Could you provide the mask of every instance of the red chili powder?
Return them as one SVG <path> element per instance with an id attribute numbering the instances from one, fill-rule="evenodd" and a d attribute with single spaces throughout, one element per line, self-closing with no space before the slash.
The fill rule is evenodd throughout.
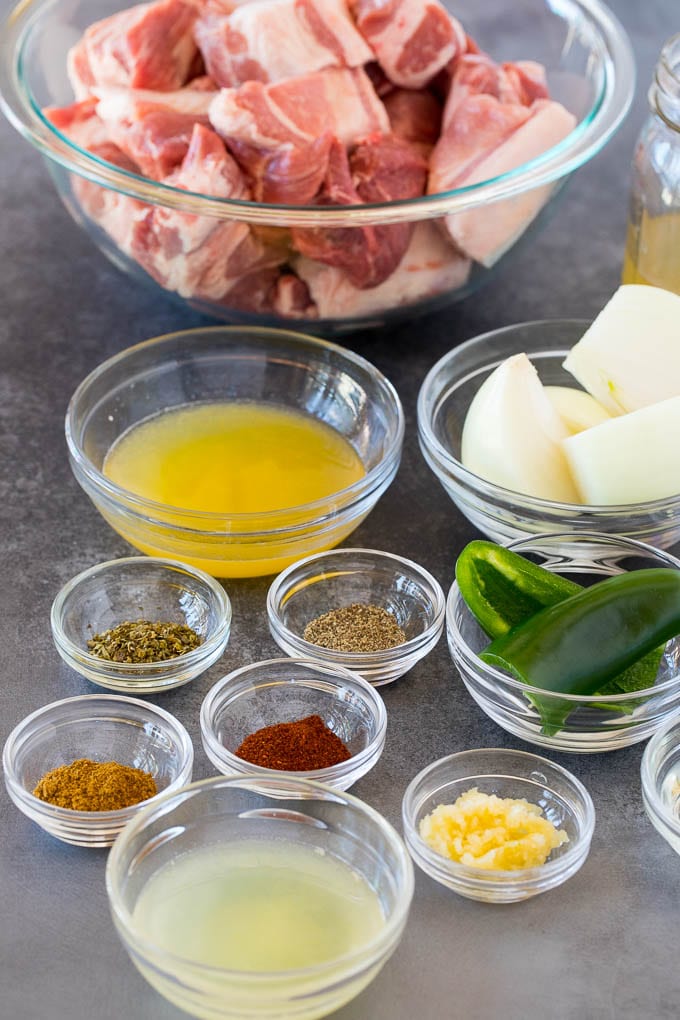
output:
<path id="1" fill-rule="evenodd" d="M 276 724 L 259 729 L 245 738 L 235 752 L 237 756 L 253 764 L 266 768 L 289 771 L 308 771 L 328 767 L 349 759 L 352 755 L 340 738 L 326 725 L 319 715 L 312 715 L 296 721 Z"/>

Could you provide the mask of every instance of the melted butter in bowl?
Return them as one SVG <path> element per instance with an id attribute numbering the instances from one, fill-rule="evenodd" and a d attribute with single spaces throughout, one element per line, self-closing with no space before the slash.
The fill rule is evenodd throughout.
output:
<path id="1" fill-rule="evenodd" d="M 273 406 L 248 402 L 227 402 L 179 406 L 142 421 L 120 437 L 108 453 L 104 463 L 104 474 L 123 488 L 154 501 L 183 509 L 226 514 L 245 513 L 249 514 L 288 509 L 321 499 L 345 488 L 365 475 L 363 464 L 350 443 L 329 426 L 307 414 Z"/>
<path id="2" fill-rule="evenodd" d="M 148 554 L 179 560 L 220 578 L 276 573 L 295 560 L 338 544 L 362 521 L 391 482 L 400 462 L 404 425 L 400 400 L 388 380 L 371 364 L 350 351 L 309 336 L 279 330 L 234 326 L 189 330 L 145 341 L 104 362 L 79 385 L 68 407 L 66 431 L 73 474 L 111 526 L 137 548 Z"/>

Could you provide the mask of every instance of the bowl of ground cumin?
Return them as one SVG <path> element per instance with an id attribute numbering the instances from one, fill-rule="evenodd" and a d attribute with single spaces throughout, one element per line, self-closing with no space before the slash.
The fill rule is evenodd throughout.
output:
<path id="1" fill-rule="evenodd" d="M 85 695 L 54 702 L 28 715 L 10 734 L 3 749 L 3 768 L 8 795 L 21 811 L 54 837 L 77 846 L 109 847 L 126 824 L 141 807 L 160 794 L 177 791 L 192 780 L 193 746 L 185 727 L 167 711 L 137 699 L 114 695 Z"/>
<path id="2" fill-rule="evenodd" d="M 316 658 L 333 665 L 343 666 L 359 674 L 375 686 L 389 683 L 403 675 L 434 648 L 444 630 L 445 598 L 439 582 L 419 564 L 400 556 L 374 549 L 343 548 L 309 556 L 296 562 L 279 574 L 269 589 L 267 604 L 270 630 L 279 647 L 289 655 Z"/>
<path id="3" fill-rule="evenodd" d="M 343 668 L 308 659 L 279 658 L 257 662 L 233 671 L 215 684 L 203 701 L 200 720 L 202 740 L 206 754 L 215 767 L 224 774 L 301 775 L 345 791 L 376 764 L 383 750 L 386 732 L 386 712 L 381 696 L 363 678 Z"/>

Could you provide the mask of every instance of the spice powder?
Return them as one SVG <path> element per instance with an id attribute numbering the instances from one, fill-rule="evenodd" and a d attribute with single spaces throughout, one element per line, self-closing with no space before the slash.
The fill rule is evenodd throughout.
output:
<path id="1" fill-rule="evenodd" d="M 380 606 L 369 603 L 353 603 L 346 606 L 336 608 L 319 616 L 308 623 L 303 632 L 303 639 L 315 645 L 333 650 L 347 652 L 379 652 L 398 646 L 406 641 L 406 635 L 392 613 Z"/>
<path id="2" fill-rule="evenodd" d="M 143 770 L 113 762 L 95 762 L 88 759 L 78 759 L 69 764 L 60 766 L 46 773 L 33 790 L 33 794 L 41 800 L 60 807 L 80 811 L 112 811 L 131 806 L 156 795 L 158 791 L 154 777 Z"/>
<path id="3" fill-rule="evenodd" d="M 352 755 L 339 737 L 327 726 L 319 715 L 311 715 L 300 720 L 276 724 L 259 729 L 245 738 L 234 753 L 240 758 L 253 764 L 266 768 L 289 771 L 309 771 L 329 767 L 349 759 Z"/>

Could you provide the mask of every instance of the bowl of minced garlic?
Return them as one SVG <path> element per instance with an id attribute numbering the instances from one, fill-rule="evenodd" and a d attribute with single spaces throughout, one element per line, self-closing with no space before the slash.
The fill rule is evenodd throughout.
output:
<path id="1" fill-rule="evenodd" d="M 545 758 L 525 752 L 500 749 L 478 749 L 456 753 L 431 764 L 415 777 L 405 792 L 402 807 L 405 841 L 416 864 L 431 877 L 463 896 L 488 902 L 515 902 L 556 887 L 577 872 L 588 855 L 595 819 L 594 808 L 588 792 L 573 774 Z"/>
<path id="2" fill-rule="evenodd" d="M 480 869 L 514 870 L 541 866 L 547 861 L 553 850 L 569 841 L 568 834 L 543 815 L 541 807 L 522 798 L 504 798 L 482 792 L 474 786 L 460 795 L 453 804 L 441 804 L 420 820 L 419 833 L 424 842 L 434 851 L 449 860 Z"/>

